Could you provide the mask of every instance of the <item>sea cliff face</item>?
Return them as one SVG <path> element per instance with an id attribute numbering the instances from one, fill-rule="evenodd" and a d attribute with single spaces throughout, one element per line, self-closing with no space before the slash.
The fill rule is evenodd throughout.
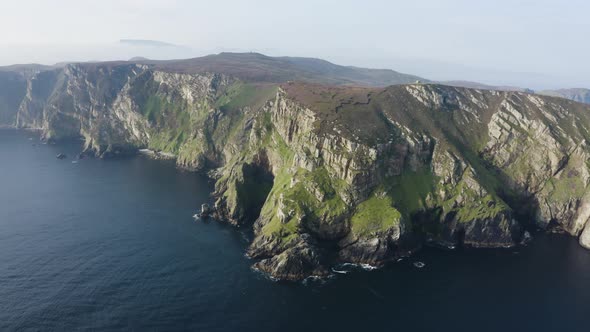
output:
<path id="1" fill-rule="evenodd" d="M 216 212 L 219 218 L 241 227 L 253 227 L 255 237 L 246 253 L 255 260 L 254 267 L 278 279 L 298 280 L 313 275 L 326 275 L 333 264 L 346 262 L 379 266 L 415 250 L 424 242 L 446 246 L 509 247 L 519 244 L 525 229 L 548 229 L 580 236 L 581 245 L 590 247 L 590 214 L 589 171 L 590 107 L 562 99 L 515 92 L 490 91 L 421 84 L 374 88 L 334 87 L 302 83 L 253 83 L 220 73 L 187 74 L 163 71 L 144 64 L 78 64 L 26 75 L 0 75 L 0 125 L 39 129 L 48 141 L 83 137 L 86 153 L 107 157 L 147 148 L 174 154 L 180 167 L 209 172 L 216 182 Z"/>

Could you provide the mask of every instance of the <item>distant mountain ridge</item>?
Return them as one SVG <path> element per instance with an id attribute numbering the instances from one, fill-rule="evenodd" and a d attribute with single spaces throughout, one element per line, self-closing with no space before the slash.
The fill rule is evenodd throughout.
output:
<path id="1" fill-rule="evenodd" d="M 152 60 L 138 56 L 125 61 L 93 62 L 78 63 L 79 65 L 93 67 L 99 65 L 113 68 L 120 65 L 133 63 L 146 65 L 159 71 L 189 74 L 218 73 L 253 82 L 272 83 L 284 83 L 290 81 L 302 81 L 312 83 L 335 85 L 381 87 L 419 82 L 430 82 L 429 80 L 413 75 L 406 74 L 388 69 L 372 69 L 338 65 L 322 59 L 299 57 L 272 57 L 257 53 L 220 53 L 196 58 L 171 60 Z M 0 67 L 0 71 L 7 71 L 16 72 L 27 71 L 38 72 L 52 69 L 56 66 L 46 66 L 34 64 Z"/>
<path id="2" fill-rule="evenodd" d="M 513 86 L 498 86 L 463 80 L 439 81 L 433 81 L 414 75 L 402 73 L 389 69 L 372 69 L 353 66 L 338 65 L 322 59 L 302 57 L 274 57 L 254 52 L 246 53 L 223 52 L 196 58 L 168 60 L 154 60 L 139 56 L 134 57 L 126 61 L 96 62 L 81 63 L 87 66 L 115 66 L 132 63 L 147 65 L 156 70 L 189 74 L 200 74 L 210 72 L 220 73 L 253 82 L 276 83 L 282 83 L 293 81 L 333 85 L 377 87 L 385 87 L 393 85 L 419 83 L 437 83 L 443 85 L 483 90 L 523 92 L 564 98 L 583 103 L 590 104 L 590 89 L 583 88 L 535 91 L 531 89 Z M 63 67 L 68 63 L 64 62 L 51 66 L 36 64 L 22 64 L 0 67 L 0 72 L 16 72 L 27 75 Z M 143 40 L 124 40 L 120 42 L 139 43 L 159 43 L 171 45 L 163 42 Z"/>
<path id="3" fill-rule="evenodd" d="M 583 103 L 590 104 L 590 89 L 580 88 L 574 88 L 570 89 L 546 90 L 537 92 L 540 94 L 557 97 L 561 97 Z"/>
<path id="4" fill-rule="evenodd" d="M 445 81 L 437 82 L 443 85 L 476 89 L 485 90 L 506 91 L 521 92 L 534 93 L 534 90 L 531 89 L 512 86 L 497 86 L 485 84 L 477 82 L 457 80 L 455 81 Z"/>
<path id="5" fill-rule="evenodd" d="M 400 73 L 390 69 L 371 69 L 337 65 L 322 59 L 298 57 L 272 57 L 257 53 L 222 53 L 190 59 L 159 61 L 152 60 L 148 61 L 140 61 L 140 63 L 151 65 L 159 70 L 171 72 L 187 73 L 192 74 L 210 72 L 222 73 L 228 75 L 251 81 L 274 83 L 281 83 L 289 81 L 304 81 L 314 83 L 341 85 L 355 85 L 381 87 L 392 85 L 413 83 L 417 81 L 428 81 L 418 76 Z"/>
<path id="6" fill-rule="evenodd" d="M 548 96 L 563 98 L 586 104 L 590 104 L 590 89 L 580 88 L 535 91 L 531 89 L 511 86 L 498 86 L 488 85 L 476 82 L 466 81 L 445 81 L 437 83 L 455 87 L 460 87 L 484 90 L 507 91 L 531 93 Z"/>

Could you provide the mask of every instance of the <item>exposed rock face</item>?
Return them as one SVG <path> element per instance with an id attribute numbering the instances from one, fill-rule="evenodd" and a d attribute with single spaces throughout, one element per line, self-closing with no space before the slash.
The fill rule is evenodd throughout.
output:
<path id="1" fill-rule="evenodd" d="M 397 248 L 401 230 L 398 224 L 388 229 L 368 235 L 360 236 L 351 231 L 344 239 L 339 242 L 340 251 L 339 252 L 339 259 L 345 262 L 364 264 L 369 264 L 374 266 L 378 266 L 391 260 L 397 256 Z"/>
<path id="2" fill-rule="evenodd" d="M 587 223 L 585 228 L 580 237 L 580 243 L 584 248 L 589 249 L 590 249 L 590 223 Z"/>
<path id="3" fill-rule="evenodd" d="M 23 73 L 5 72 L 0 71 L 0 126 L 13 126 L 14 124 L 19 105 L 24 96 L 27 82 L 26 77 Z"/>
<path id="4" fill-rule="evenodd" d="M 509 247 L 518 243 L 526 226 L 551 227 L 580 237 L 580 244 L 590 246 L 590 169 L 590 107 L 561 99 L 516 92 L 500 92 L 417 84 L 380 89 L 321 86 L 301 83 L 273 84 L 250 83 L 218 73 L 185 74 L 173 73 L 135 64 L 73 65 L 1 82 L 23 96 L 15 112 L 0 108 L 5 125 L 42 129 L 46 139 L 84 138 L 88 152 L 104 157 L 146 148 L 177 156 L 178 166 L 195 170 L 209 171 L 216 180 L 216 215 L 238 226 L 253 226 L 255 237 L 247 254 L 257 261 L 254 267 L 277 278 L 294 280 L 313 275 L 324 276 L 333 262 L 347 262 L 379 266 L 430 241 L 446 246 Z"/>
<path id="5" fill-rule="evenodd" d="M 261 260 L 254 264 L 253 268 L 270 275 L 274 278 L 282 280 L 299 280 L 303 277 L 311 276 L 320 277 L 324 277 L 329 275 L 329 271 L 324 267 L 321 260 L 321 256 L 309 237 L 304 235 L 300 237 L 286 249 L 275 255 Z"/>

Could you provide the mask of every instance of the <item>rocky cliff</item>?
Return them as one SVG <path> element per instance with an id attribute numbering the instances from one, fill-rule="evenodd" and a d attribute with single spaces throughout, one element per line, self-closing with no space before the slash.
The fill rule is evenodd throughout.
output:
<path id="1" fill-rule="evenodd" d="M 83 137 L 86 152 L 105 158 L 146 148 L 175 154 L 179 167 L 208 172 L 216 181 L 216 210 L 218 217 L 241 227 L 253 227 L 254 239 L 246 253 L 255 260 L 254 267 L 276 278 L 296 280 L 313 275 L 327 275 L 331 265 L 346 262 L 379 266 L 413 251 L 426 242 L 445 246 L 508 247 L 518 244 L 525 229 L 549 229 L 579 236 L 581 244 L 590 248 L 590 146 L 590 107 L 562 99 L 515 92 L 490 91 L 423 84 L 393 86 L 385 88 L 337 87 L 304 83 L 280 83 L 251 82 L 223 73 L 177 73 L 141 63 L 74 64 L 29 75 L 0 75 L 0 124 L 42 130 L 44 139 L 55 140 Z"/>

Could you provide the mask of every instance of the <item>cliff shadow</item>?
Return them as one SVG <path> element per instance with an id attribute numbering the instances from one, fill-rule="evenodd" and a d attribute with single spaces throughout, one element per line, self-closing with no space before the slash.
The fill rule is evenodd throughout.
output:
<path id="1" fill-rule="evenodd" d="M 252 224 L 260 215 L 263 206 L 274 184 L 274 176 L 267 158 L 265 154 L 258 154 L 252 163 L 242 165 L 243 181 L 236 183 L 236 191 L 243 208 L 241 219 L 243 224 Z"/>

